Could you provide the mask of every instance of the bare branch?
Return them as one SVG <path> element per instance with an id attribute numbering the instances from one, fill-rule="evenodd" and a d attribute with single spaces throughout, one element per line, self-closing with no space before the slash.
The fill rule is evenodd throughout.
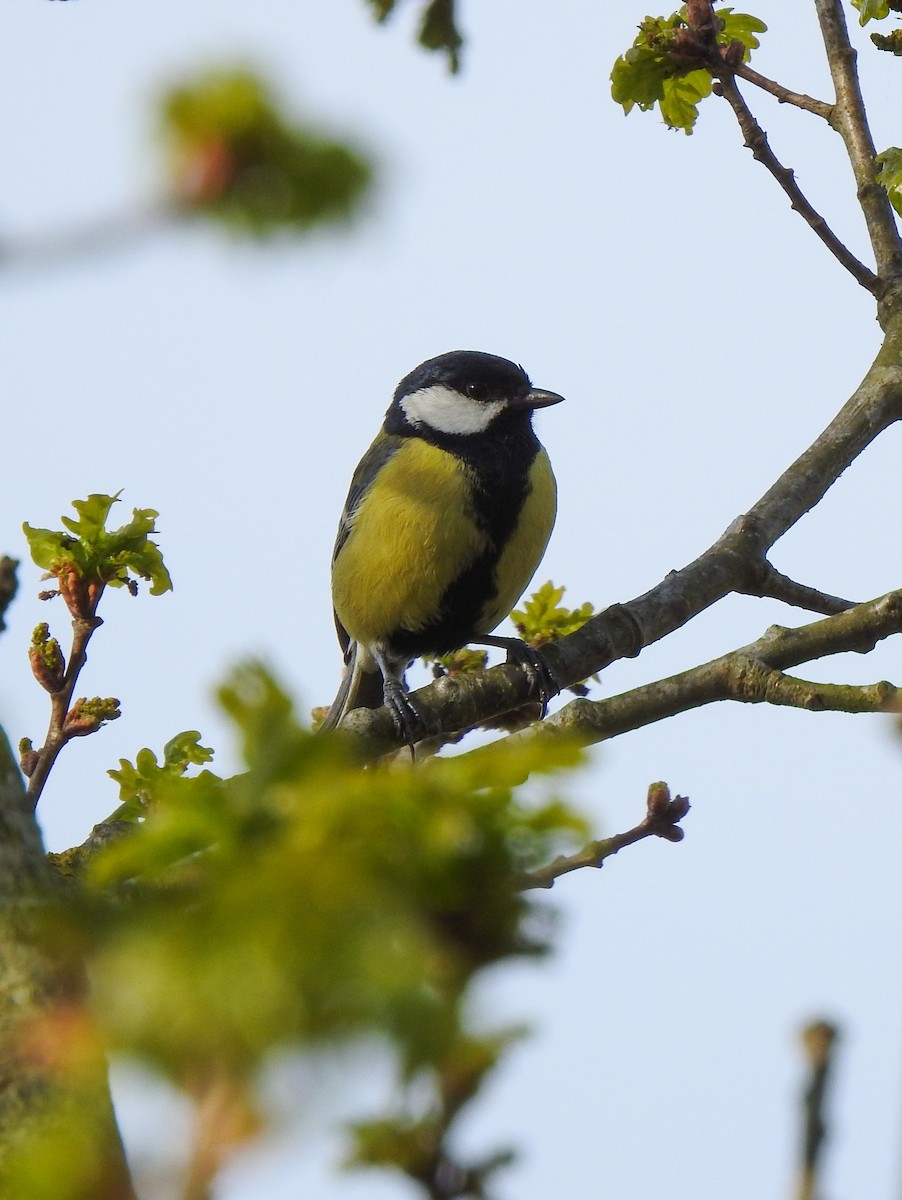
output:
<path id="1" fill-rule="evenodd" d="M 31 236 L 0 237 L 0 269 L 29 270 L 57 267 L 61 264 L 138 245 L 149 236 L 177 222 L 180 215 L 178 210 L 171 202 L 161 201 L 154 204 L 147 204 L 126 212 L 113 214 L 70 229 L 54 233 Z"/>
<path id="2" fill-rule="evenodd" d="M 520 881 L 521 890 L 552 887 L 556 879 L 567 873 L 586 867 L 600 868 L 606 860 L 623 848 L 651 836 L 657 836 L 672 842 L 680 842 L 685 834 L 679 823 L 690 809 L 688 798 L 678 796 L 672 799 L 666 783 L 658 782 L 649 785 L 646 817 L 636 826 L 627 832 L 591 842 L 578 853 L 568 856 L 560 856 L 546 866 L 525 874 Z"/>
<path id="3" fill-rule="evenodd" d="M 878 272 L 885 284 L 898 283 L 902 274 L 902 243 L 886 190 L 876 182 L 876 153 L 861 92 L 856 65 L 857 54 L 850 42 L 841 0 L 814 0 L 836 96 L 832 123 L 844 141 L 857 185 L 859 203 L 865 218 Z"/>
<path id="4" fill-rule="evenodd" d="M 855 602 L 827 594 L 806 585 L 798 583 L 778 571 L 765 559 L 762 565 L 760 574 L 753 585 L 736 587 L 738 593 L 777 599 L 789 605 L 802 608 L 810 612 L 817 612 L 829 615 L 844 611 L 854 606 Z"/>
<path id="5" fill-rule="evenodd" d="M 796 183 L 794 172 L 780 163 L 770 146 L 766 134 L 753 115 L 738 89 L 731 73 L 724 71 L 720 76 L 720 94 L 727 100 L 735 114 L 744 138 L 744 143 L 751 151 L 755 159 L 767 168 L 787 195 L 794 210 L 799 213 L 836 259 L 860 284 L 876 296 L 880 289 L 880 278 L 854 256 L 831 229 L 824 218 L 811 204 Z"/>
<path id="6" fill-rule="evenodd" d="M 703 665 L 601 701 L 575 700 L 542 723 L 549 734 L 564 733 L 586 743 L 596 743 L 704 705 L 724 700 L 792 706 L 811 711 L 841 711 L 851 713 L 878 713 L 898 710 L 902 696 L 900 689 L 885 681 L 869 685 L 822 684 L 787 676 L 786 669 L 826 656 L 850 652 L 868 653 L 883 638 L 902 632 L 902 591 L 898 591 L 798 629 L 773 626 L 757 641 Z"/>
<path id="7" fill-rule="evenodd" d="M 759 73 L 745 63 L 739 63 L 734 66 L 733 73 L 772 95 L 776 97 L 780 103 L 787 103 L 818 116 L 830 122 L 833 115 L 833 106 L 826 102 L 818 100 L 805 94 L 793 91 Z"/>

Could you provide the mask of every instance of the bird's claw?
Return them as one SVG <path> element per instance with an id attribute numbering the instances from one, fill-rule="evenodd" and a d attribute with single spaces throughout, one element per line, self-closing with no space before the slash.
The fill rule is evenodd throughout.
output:
<path id="1" fill-rule="evenodd" d="M 415 758 L 415 744 L 425 733 L 424 723 L 412 702 L 404 685 L 395 679 L 388 678 L 384 680 L 383 696 L 385 705 L 388 709 L 398 733 L 410 749 L 411 757 Z"/>
<path id="2" fill-rule="evenodd" d="M 541 706 L 541 718 L 545 717 L 550 700 L 561 690 L 552 670 L 543 654 L 523 641 L 512 641 L 507 648 L 507 660 L 520 666 L 527 676 L 531 687 L 536 693 Z"/>

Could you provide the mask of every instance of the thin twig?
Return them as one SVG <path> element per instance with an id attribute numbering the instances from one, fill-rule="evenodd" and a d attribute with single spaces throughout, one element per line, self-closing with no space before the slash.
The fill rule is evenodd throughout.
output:
<path id="1" fill-rule="evenodd" d="M 824 218 L 810 203 L 796 182 L 794 172 L 780 163 L 770 146 L 766 134 L 752 113 L 738 89 L 731 74 L 725 71 L 720 77 L 720 93 L 733 109 L 743 135 L 744 143 L 751 151 L 755 159 L 767 168 L 787 195 L 794 211 L 798 212 L 837 260 L 856 280 L 859 284 L 876 296 L 881 290 L 881 279 L 854 256 L 831 229 Z"/>
<path id="2" fill-rule="evenodd" d="M 53 233 L 0 237 L 0 269 L 30 270 L 56 267 L 60 264 L 119 250 L 129 245 L 138 245 L 150 235 L 174 224 L 179 218 L 179 210 L 167 200 L 138 206 L 133 210 L 96 219 L 83 225 Z"/>
<path id="3" fill-rule="evenodd" d="M 827 1126 L 824 1112 L 826 1093 L 838 1035 L 837 1027 L 829 1021 L 819 1020 L 802 1029 L 801 1040 L 811 1070 L 802 1097 L 802 1131 L 799 1175 L 796 1195 L 798 1200 L 816 1200 L 821 1191 L 820 1184 L 821 1155 L 827 1131 Z"/>
<path id="4" fill-rule="evenodd" d="M 780 103 L 787 103 L 818 116 L 829 122 L 833 119 L 833 105 L 816 99 L 806 94 L 793 91 L 759 73 L 745 63 L 738 63 L 733 68 L 733 73 L 772 95 L 776 97 Z"/>
<path id="5" fill-rule="evenodd" d="M 856 181 L 858 200 L 864 216 L 879 275 L 886 284 L 902 276 L 902 242 L 887 192 L 876 180 L 876 152 L 867 117 L 856 66 L 857 55 L 850 41 L 841 0 L 814 0 L 836 96 L 832 123 L 844 141 Z"/>
<path id="6" fill-rule="evenodd" d="M 685 834 L 679 823 L 690 809 L 688 798 L 680 796 L 672 798 L 668 787 L 663 781 L 649 785 L 646 816 L 637 826 L 623 833 L 591 842 L 580 851 L 572 855 L 559 857 L 546 866 L 524 874 L 519 882 L 521 890 L 552 887 L 556 879 L 563 875 L 582 868 L 600 868 L 606 860 L 623 848 L 651 836 L 661 837 L 672 842 L 680 842 Z"/>

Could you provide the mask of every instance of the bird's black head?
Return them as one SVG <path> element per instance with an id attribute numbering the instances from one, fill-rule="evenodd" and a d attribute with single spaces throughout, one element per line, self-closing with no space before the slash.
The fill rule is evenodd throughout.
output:
<path id="1" fill-rule="evenodd" d="M 532 410 L 560 402 L 564 398 L 554 393 L 533 388 L 523 367 L 503 358 L 478 351 L 453 351 L 428 360 L 418 366 L 398 384 L 385 426 L 393 433 L 403 431 L 455 438 L 485 434 L 500 422 L 518 419 L 528 425 Z"/>

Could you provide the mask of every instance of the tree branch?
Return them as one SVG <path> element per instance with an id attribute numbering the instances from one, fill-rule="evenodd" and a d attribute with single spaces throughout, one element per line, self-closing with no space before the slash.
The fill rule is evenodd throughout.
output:
<path id="1" fill-rule="evenodd" d="M 902 243 L 886 190 L 876 181 L 876 153 L 861 92 L 856 65 L 857 54 L 850 42 L 841 0 L 814 0 L 836 96 L 832 123 L 844 141 L 856 181 L 858 198 L 865 220 L 879 275 L 886 285 L 894 281 L 898 286 L 902 273 Z"/>
<path id="2" fill-rule="evenodd" d="M 88 1021 L 83 1016 L 84 975 L 76 950 L 63 944 L 62 930 L 49 930 L 48 915 L 56 898 L 55 879 L 46 861 L 37 824 L 5 735 L 0 730 L 0 960 L 4 966 L 0 976 L 0 1196 L 22 1196 L 24 1176 L 34 1177 L 29 1155 L 43 1164 L 64 1135 L 79 1147 L 78 1163 L 66 1163 L 82 1186 L 79 1194 L 113 1200 L 134 1200 L 134 1194 L 114 1118 L 102 1052 L 84 1036 Z"/>
<path id="3" fill-rule="evenodd" d="M 735 83 L 732 72 L 723 71 L 719 76 L 721 95 L 727 100 L 735 114 L 744 138 L 744 143 L 751 151 L 755 159 L 767 168 L 787 195 L 794 210 L 799 213 L 831 253 L 859 284 L 875 295 L 879 294 L 881 283 L 880 278 L 855 257 L 833 232 L 822 215 L 812 206 L 796 182 L 794 172 L 780 163 L 769 144 L 767 136 L 751 112 Z"/>
<path id="4" fill-rule="evenodd" d="M 81 226 L 55 233 L 0 239 L 0 269 L 27 270 L 54 268 L 66 263 L 139 245 L 149 236 L 179 221 L 179 209 L 168 200 L 136 206 L 133 210 L 96 219 Z"/>
<path id="5" fill-rule="evenodd" d="M 521 890 L 552 887 L 556 879 L 567 873 L 586 867 L 600 868 L 606 860 L 623 848 L 651 836 L 657 836 L 672 842 L 680 842 L 685 834 L 679 823 L 690 809 L 688 798 L 678 796 L 672 799 L 667 783 L 657 782 L 649 786 L 646 817 L 636 826 L 627 832 L 591 842 L 578 853 L 568 856 L 560 856 L 546 866 L 523 875 L 520 884 Z"/>
<path id="6" fill-rule="evenodd" d="M 833 106 L 802 93 L 798 93 L 764 76 L 745 63 L 738 63 L 733 68 L 733 73 L 762 90 L 776 97 L 780 103 L 787 103 L 818 116 L 830 122 L 833 115 Z"/>
<path id="7" fill-rule="evenodd" d="M 692 709 L 721 700 L 791 706 L 813 711 L 841 711 L 851 713 L 877 713 L 897 710 L 902 699 L 901 690 L 886 681 L 864 686 L 816 683 L 787 676 L 786 669 L 823 657 L 848 652 L 869 653 L 880 640 L 902 631 L 902 589 L 814 623 L 793 629 L 773 625 L 760 639 L 708 663 L 602 701 L 580 699 L 570 703 L 535 729 L 574 736 L 584 744 L 596 743 Z"/>

